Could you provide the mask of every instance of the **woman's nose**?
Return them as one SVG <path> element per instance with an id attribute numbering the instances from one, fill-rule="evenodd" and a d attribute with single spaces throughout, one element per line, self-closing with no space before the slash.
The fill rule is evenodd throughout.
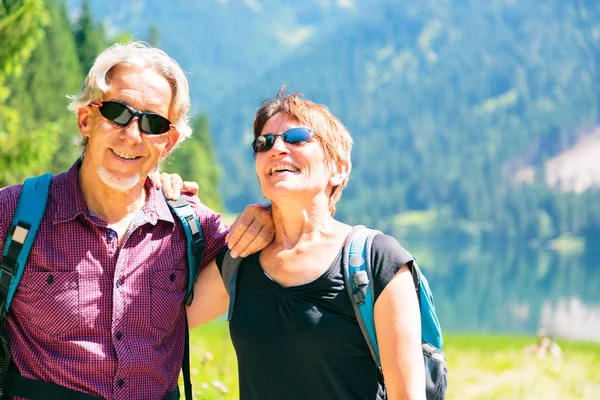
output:
<path id="1" fill-rule="evenodd" d="M 278 153 L 285 152 L 289 152 L 288 144 L 285 142 L 282 136 L 276 136 L 274 140 L 272 149 L 270 150 L 274 150 Z"/>

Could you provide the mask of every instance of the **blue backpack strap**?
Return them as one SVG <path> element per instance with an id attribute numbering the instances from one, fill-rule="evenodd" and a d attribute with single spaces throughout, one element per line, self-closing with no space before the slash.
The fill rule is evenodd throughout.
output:
<path id="1" fill-rule="evenodd" d="M 421 325 L 422 347 L 425 371 L 426 383 L 426 396 L 427 400 L 444 400 L 446 395 L 448 371 L 445 356 L 442 350 L 443 342 L 441 328 L 435 310 L 433 296 L 426 278 L 421 272 L 415 259 L 408 263 L 415 285 L 419 301 L 421 320 Z"/>
<path id="2" fill-rule="evenodd" d="M 436 314 L 433 296 L 426 278 L 421 272 L 415 259 L 409 264 L 417 292 L 419 300 L 421 319 L 422 342 L 431 344 L 442 351 L 443 345 L 443 340 L 441 328 L 438 318 Z"/>
<path id="3" fill-rule="evenodd" d="M 21 277 L 46 208 L 52 174 L 47 174 L 25 180 L 19 200 L 9 228 L 2 257 L 0 276 L 0 296 L 1 318 L 3 322 Z"/>
<path id="4" fill-rule="evenodd" d="M 236 285 L 237 275 L 239 268 L 243 259 L 242 257 L 233 258 L 230 254 L 230 250 L 228 249 L 223 259 L 221 270 L 221 275 L 226 289 L 229 295 L 230 302 L 229 303 L 228 315 L 227 320 L 230 321 L 233 315 L 235 302 Z"/>
<path id="5" fill-rule="evenodd" d="M 187 252 L 188 268 L 188 279 L 187 292 L 184 301 L 187 306 L 191 305 L 193 298 L 193 287 L 199 273 L 204 251 L 204 240 L 201 225 L 192 208 L 185 199 L 180 197 L 177 201 L 167 200 L 167 203 L 173 213 L 181 221 L 187 240 L 187 244 L 186 248 Z"/>
<path id="6" fill-rule="evenodd" d="M 37 177 L 27 179 L 23 184 L 21 194 L 9 228 L 2 256 L 0 275 L 0 338 L 1 342 L 0 365 L 0 384 L 4 383 L 11 362 L 10 347 L 4 327 L 9 307 L 22 275 L 40 224 L 43 218 L 47 204 L 51 175 L 50 173 Z"/>
<path id="7" fill-rule="evenodd" d="M 378 367 L 380 368 L 380 359 L 374 320 L 374 300 L 372 270 L 370 266 L 371 251 L 371 246 L 373 237 L 380 232 L 363 226 L 357 226 L 351 232 L 344 249 L 343 260 L 343 271 L 345 283 L 349 295 L 361 330 L 367 342 L 370 351 Z"/>
<path id="8" fill-rule="evenodd" d="M 343 262 L 343 269 L 345 284 L 351 299 L 355 312 L 357 320 L 377 366 L 381 373 L 381 366 L 374 320 L 373 280 L 372 276 L 371 253 L 373 237 L 381 232 L 362 226 L 356 226 L 350 234 L 344 249 Z M 435 311 L 432 294 L 427 281 L 421 273 L 415 260 L 405 249 L 400 259 L 410 268 L 419 302 L 421 315 L 422 345 L 426 379 L 426 400 L 444 400 L 447 386 L 447 369 L 445 357 L 442 351 L 442 340 L 441 329 Z"/>

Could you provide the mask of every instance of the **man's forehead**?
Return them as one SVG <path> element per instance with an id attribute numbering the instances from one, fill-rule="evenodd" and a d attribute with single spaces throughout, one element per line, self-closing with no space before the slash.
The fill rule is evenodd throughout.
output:
<path id="1" fill-rule="evenodd" d="M 104 93 L 102 100 L 120 101 L 128 104 L 141 111 L 149 111 L 162 110 L 167 111 L 171 105 L 173 93 L 171 85 L 165 77 L 157 71 L 151 68 L 138 68 L 122 65 L 115 68 L 111 73 L 111 77 L 108 91 Z"/>
<path id="2" fill-rule="evenodd" d="M 104 94 L 102 100 L 107 101 L 117 101 L 125 103 L 135 108 L 143 106 L 145 108 L 155 109 L 158 108 L 169 108 L 170 102 L 150 94 L 138 91 L 131 91 L 126 89 L 118 90 L 113 90 L 112 88 Z M 141 109 L 139 111 L 147 111 Z"/>
<path id="3" fill-rule="evenodd" d="M 149 66 L 140 67 L 123 64 L 118 64 L 109 71 L 106 79 L 108 86 L 113 86 L 118 85 L 124 87 L 134 88 L 141 91 L 145 89 L 156 90 L 167 90 L 172 94 L 174 91 L 173 82 L 157 69 Z"/>

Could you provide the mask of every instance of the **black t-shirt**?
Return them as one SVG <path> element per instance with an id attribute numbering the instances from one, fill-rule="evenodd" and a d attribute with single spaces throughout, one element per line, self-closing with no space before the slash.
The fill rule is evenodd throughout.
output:
<path id="1" fill-rule="evenodd" d="M 241 400 L 299 399 L 365 399 L 372 400 L 385 398 L 383 379 L 373 360 L 366 342 L 357 322 L 351 302 L 344 284 L 340 252 L 330 267 L 318 278 L 310 283 L 285 288 L 267 276 L 260 265 L 258 254 L 251 255 L 244 260 L 238 272 L 236 290 L 235 312 L 230 324 L 231 338 L 237 354 Z M 392 236 L 378 235 L 373 239 L 372 258 L 375 300 L 406 261 L 406 252 Z M 223 251 L 217 258 L 217 266 L 221 269 Z"/>

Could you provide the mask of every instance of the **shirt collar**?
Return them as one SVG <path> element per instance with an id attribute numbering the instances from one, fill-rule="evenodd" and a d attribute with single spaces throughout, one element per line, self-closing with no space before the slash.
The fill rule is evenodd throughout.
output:
<path id="1" fill-rule="evenodd" d="M 174 223 L 174 219 L 161 190 L 156 190 L 152 179 L 148 177 L 145 183 L 146 190 L 148 194 L 143 209 L 145 214 L 154 226 L 158 220 L 161 220 Z"/>
<path id="2" fill-rule="evenodd" d="M 78 179 L 79 172 L 81 165 L 81 159 L 78 159 L 67 172 L 56 176 L 53 188 L 56 188 L 54 205 L 55 209 L 54 211 L 53 224 L 70 221 L 81 214 L 90 219 L 90 211 L 84 199 Z M 151 224 L 155 225 L 159 219 L 169 222 L 174 223 L 174 219 L 161 191 L 155 189 L 152 179 L 148 177 L 145 183 L 147 194 L 146 200 L 142 210 Z"/>
<path id="3" fill-rule="evenodd" d="M 81 159 L 79 158 L 66 173 L 58 175 L 55 177 L 51 195 L 52 197 L 56 196 L 54 203 L 53 223 L 66 222 L 76 218 L 80 213 L 89 217 L 89 211 L 83 197 L 83 194 L 78 183 L 78 175 L 81 164 Z"/>

